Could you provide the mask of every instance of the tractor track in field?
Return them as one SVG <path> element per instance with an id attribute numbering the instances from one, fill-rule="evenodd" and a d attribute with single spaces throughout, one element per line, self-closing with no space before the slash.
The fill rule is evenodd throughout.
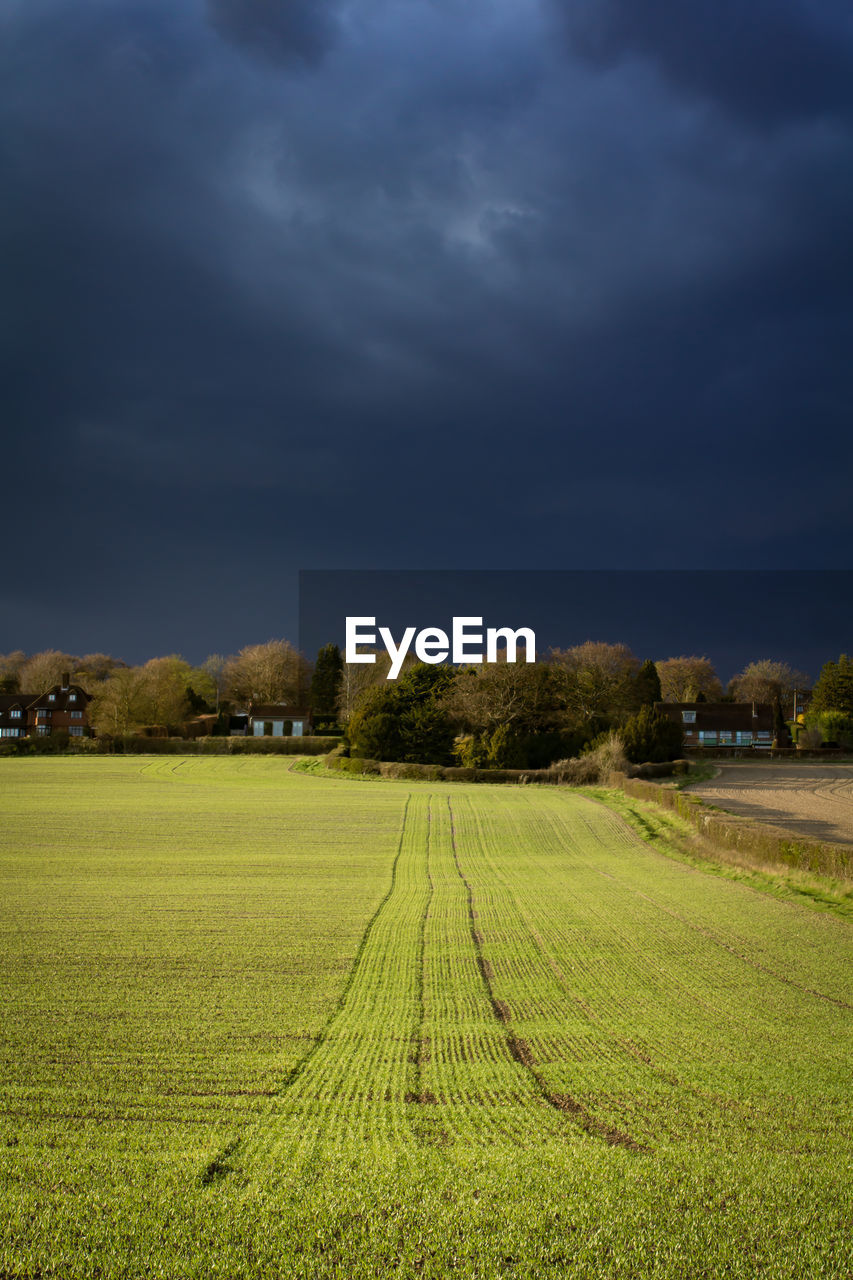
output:
<path id="1" fill-rule="evenodd" d="M 574 991 L 572 984 L 555 957 L 551 955 L 544 938 L 533 925 L 506 878 L 487 855 L 492 872 L 515 901 L 519 916 L 541 956 L 566 995 L 588 1020 L 615 1048 L 644 1066 L 650 1073 L 672 1088 L 682 1090 L 703 1102 L 711 1104 L 718 1112 L 722 1109 L 728 1111 L 735 1105 L 731 1100 L 702 1088 L 674 1071 L 655 1062 L 643 1048 L 608 1029 L 606 1023 L 585 1000 Z M 601 801 L 589 800 L 612 821 L 611 833 L 617 832 L 621 837 L 619 844 L 642 848 L 645 844 L 619 814 L 613 814 Z M 693 1002 L 713 1014 L 716 1009 L 666 969 L 667 981 L 673 983 Z M 580 865 L 610 879 L 621 890 L 637 891 L 617 877 L 605 873 L 582 859 Z M 631 938 L 616 930 L 621 943 L 632 950 L 642 959 L 646 953 L 635 946 Z M 585 816 L 579 813 L 577 819 L 595 839 L 600 837 Z M 592 912 L 602 923 L 613 927 L 607 916 L 597 911 Z M 819 992 L 810 992 L 842 1007 L 850 1007 Z M 649 897 L 650 904 L 666 913 L 666 909 Z M 677 913 L 670 913 L 681 923 L 691 924 Z M 718 945 L 727 946 L 720 939 L 710 938 Z M 750 960 L 733 951 L 737 959 Z M 564 1043 L 559 1056 L 565 1056 Z M 691 926 L 701 933 L 701 926 Z"/>
<path id="2" fill-rule="evenodd" d="M 574 989 L 567 975 L 549 949 L 543 936 L 536 928 L 505 877 L 489 858 L 492 872 L 515 902 L 519 916 L 538 952 L 565 995 L 587 1020 L 610 1044 L 616 1051 L 637 1062 L 653 1076 L 672 1088 L 682 1090 L 717 1105 L 720 1099 L 701 1090 L 669 1068 L 656 1063 L 644 1049 L 607 1028 L 605 1020 Z M 677 985 L 690 1000 L 710 1012 L 714 1012 L 714 1008 L 689 988 L 669 974 L 666 979 Z M 616 817 L 620 828 L 624 828 L 620 844 L 636 845 L 636 834 L 616 815 L 611 815 Z M 644 953 L 631 945 L 631 940 L 619 934 L 623 944 L 630 946 L 642 957 Z M 591 834 L 595 834 L 589 823 L 579 814 L 583 824 Z M 608 923 L 605 916 L 596 911 L 595 916 L 604 923 Z M 559 1056 L 564 1056 L 566 1045 L 562 1043 Z M 611 817 L 610 812 L 598 802 L 593 801 Z"/>
<path id="3" fill-rule="evenodd" d="M 633 957 L 637 973 L 642 974 L 646 969 L 660 974 L 669 986 L 676 987 L 686 999 L 713 1016 L 719 1012 L 718 1008 L 679 979 L 669 967 L 665 967 L 659 962 L 651 963 L 648 951 L 641 947 L 631 935 L 618 928 L 609 915 L 587 904 L 586 909 L 595 920 L 614 933 L 620 944 Z M 555 978 L 567 996 L 592 1024 L 608 1036 L 614 1045 L 622 1045 L 621 1039 L 607 1030 L 605 1023 L 575 991 L 567 976 L 548 952 L 541 934 L 532 925 L 528 914 L 516 896 L 516 905 L 524 925 Z M 515 896 L 506 879 L 490 859 L 491 871 L 503 883 L 510 896 Z M 597 835 L 584 817 L 578 815 L 580 821 L 593 836 Z M 632 844 L 638 839 L 635 834 L 625 823 L 625 830 Z M 652 1067 L 656 1074 L 671 1082 L 669 1074 L 661 1069 Z M 556 841 L 561 841 L 561 833 L 552 828 L 551 833 Z M 625 1049 L 629 1056 L 637 1057 L 633 1050 Z M 586 860 L 579 864 L 590 870 Z M 580 903 L 584 900 L 575 896 L 575 900 Z M 648 1058 L 639 1058 L 648 1064 Z M 609 814 L 605 806 L 599 806 Z"/>
<path id="4" fill-rule="evenodd" d="M 333 1025 L 344 1009 L 359 968 L 359 963 L 369 942 L 371 934 L 378 919 L 393 895 L 396 885 L 398 865 L 401 856 L 411 795 L 407 795 L 404 805 L 397 848 L 392 867 L 389 887 L 367 924 L 356 952 L 344 986 L 335 1008 L 322 1030 L 302 1059 L 291 1068 L 280 1087 L 276 1092 L 277 1096 L 282 1096 L 288 1091 L 326 1042 Z"/>
<path id="5" fill-rule="evenodd" d="M 389 886 L 366 925 L 345 982 L 335 1007 L 305 1055 L 288 1072 L 280 1085 L 270 1096 L 276 1099 L 284 1099 L 325 1047 L 335 1023 L 344 1012 L 373 931 L 384 910 L 393 896 L 397 883 L 397 873 L 403 849 L 411 796 L 409 792 L 404 802 L 396 851 L 392 864 Z M 202 1186 L 219 1181 L 234 1171 L 231 1159 L 244 1149 L 249 1134 L 242 1134 L 228 1141 L 206 1165 L 201 1175 Z M 313 1155 L 317 1146 L 315 1141 Z"/>
<path id="6" fill-rule="evenodd" d="M 551 1089 L 538 1069 L 534 1054 L 526 1041 L 517 1036 L 512 1027 L 510 1011 L 506 1003 L 496 996 L 491 966 L 483 953 L 483 938 L 475 922 L 477 918 L 476 902 L 472 886 L 463 872 L 459 857 L 453 810 L 449 796 L 447 800 L 450 819 L 451 845 L 457 873 L 466 891 L 471 936 L 482 981 L 495 1017 L 505 1030 L 506 1043 L 512 1058 L 529 1073 L 546 1102 L 555 1110 L 571 1116 L 587 1134 L 603 1140 L 610 1146 L 619 1147 L 641 1154 L 648 1154 L 650 1150 L 628 1134 L 599 1120 L 590 1113 L 584 1105 L 567 1093 L 558 1093 Z"/>
<path id="7" fill-rule="evenodd" d="M 424 1067 L 430 1056 L 429 1038 L 425 1034 L 426 1017 L 425 996 L 426 936 L 435 887 L 430 868 L 430 860 L 432 849 L 432 797 L 430 797 L 427 810 L 426 875 L 428 886 L 428 895 L 420 923 L 416 969 L 416 992 L 417 1024 L 412 1037 L 413 1048 L 410 1057 L 412 1072 L 412 1086 L 405 1095 L 405 1102 L 423 1105 L 435 1105 L 438 1100 L 433 1092 L 423 1087 Z"/>
<path id="8" fill-rule="evenodd" d="M 290 1069 L 266 1109 L 204 1166 L 205 1186 L 247 1169 L 277 1169 L 279 1178 L 312 1168 L 353 1141 L 391 1148 L 502 1142 L 522 1146 L 544 1130 L 566 1142 L 574 1130 L 616 1149 L 647 1156 L 657 1148 L 661 1130 L 652 1117 L 628 1106 L 624 1091 L 645 1078 L 665 1097 L 671 1089 L 715 1106 L 730 1105 L 655 1061 L 656 1047 L 632 1035 L 624 976 L 636 973 L 653 1000 L 660 997 L 662 977 L 675 982 L 687 997 L 731 1022 L 731 1009 L 717 1010 L 670 971 L 674 956 L 696 933 L 706 939 L 702 974 L 719 948 L 775 979 L 844 1009 L 851 1006 L 780 975 L 716 934 L 587 857 L 588 842 L 613 847 L 611 815 L 605 829 L 573 810 L 570 822 L 554 811 L 525 826 L 510 815 L 511 847 L 536 849 L 546 861 L 556 849 L 581 878 L 560 888 L 583 909 L 567 930 L 547 889 L 538 907 L 526 894 L 520 872 L 470 798 L 407 793 L 387 889 L 364 929 L 335 1007 L 305 1055 Z M 661 936 L 662 955 L 622 926 L 620 913 L 635 897 L 649 904 L 627 910 L 650 921 L 652 943 Z M 600 967 L 582 940 L 588 926 L 615 953 L 619 964 Z M 625 825 L 616 844 L 643 848 L 643 842 Z M 623 1025 L 608 1026 L 608 1009 Z M 605 1071 L 604 1086 L 595 1083 L 597 1069 Z M 580 968 L 580 987 L 567 969 Z M 663 916 L 678 921 L 679 929 L 663 923 Z M 598 890 L 603 877 L 613 890 Z"/>

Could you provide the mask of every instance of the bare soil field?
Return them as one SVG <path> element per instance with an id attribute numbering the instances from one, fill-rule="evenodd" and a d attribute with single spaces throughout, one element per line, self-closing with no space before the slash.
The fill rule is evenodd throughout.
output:
<path id="1" fill-rule="evenodd" d="M 724 763 L 717 778 L 691 786 L 690 790 L 724 809 L 816 839 L 836 843 L 853 844 L 853 764 L 813 765 L 795 762 L 785 763 L 769 761 L 765 764 Z"/>

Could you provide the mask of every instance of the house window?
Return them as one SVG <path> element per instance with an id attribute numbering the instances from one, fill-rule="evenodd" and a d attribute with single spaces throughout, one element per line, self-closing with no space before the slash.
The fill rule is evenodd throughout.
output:
<path id="1" fill-rule="evenodd" d="M 76 737 L 80 737 L 84 736 L 84 730 L 82 726 L 70 726 L 68 731 L 70 736 Z"/>
<path id="2" fill-rule="evenodd" d="M 695 724 L 696 720 L 696 710 L 682 710 L 682 721 L 686 724 Z"/>
<path id="3" fill-rule="evenodd" d="M 753 737 L 752 733 L 748 731 L 737 731 L 737 745 L 752 745 Z"/>
<path id="4" fill-rule="evenodd" d="M 83 714 L 82 710 L 74 710 L 70 712 L 70 716 L 72 720 L 82 720 Z"/>
<path id="5" fill-rule="evenodd" d="M 51 719 L 51 709 L 47 708 L 37 708 L 36 714 L 38 719 L 47 720 Z"/>
<path id="6" fill-rule="evenodd" d="M 0 738 L 8 738 L 13 737 L 15 738 L 20 736 L 20 732 L 19 728 L 15 727 L 10 728 L 0 727 Z"/>
<path id="7" fill-rule="evenodd" d="M 50 725 L 37 725 L 37 735 L 42 736 L 50 734 Z"/>
<path id="8" fill-rule="evenodd" d="M 10 718 L 15 719 L 20 719 L 22 715 L 21 709 L 15 708 L 10 711 Z"/>
<path id="9" fill-rule="evenodd" d="M 48 695 L 48 701 L 53 702 L 55 701 L 56 696 L 53 692 Z"/>
<path id="10" fill-rule="evenodd" d="M 733 741 L 733 731 L 719 731 L 719 741 L 720 745 L 730 745 Z"/>
<path id="11" fill-rule="evenodd" d="M 700 731 L 699 734 L 700 745 L 717 745 L 717 731 Z"/>
<path id="12" fill-rule="evenodd" d="M 73 692 L 68 693 L 68 703 L 76 702 L 77 698 L 76 694 Z"/>

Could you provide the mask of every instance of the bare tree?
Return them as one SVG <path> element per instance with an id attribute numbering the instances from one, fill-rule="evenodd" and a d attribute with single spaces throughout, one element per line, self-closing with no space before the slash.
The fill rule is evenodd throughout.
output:
<path id="1" fill-rule="evenodd" d="M 222 654 L 212 654 L 207 657 L 202 665 L 202 670 L 206 672 L 213 684 L 215 699 L 215 707 L 218 715 L 220 708 L 220 703 L 226 689 L 226 672 L 227 660 Z"/>
<path id="2" fill-rule="evenodd" d="M 501 725 L 520 733 L 533 732 L 551 726 L 554 719 L 554 703 L 552 673 L 547 664 L 508 663 L 504 662 L 486 665 L 472 665 L 460 669 L 444 700 L 444 705 L 451 718 L 459 728 L 477 733 L 492 732 Z"/>
<path id="3" fill-rule="evenodd" d="M 142 668 L 117 668 L 96 690 L 89 708 L 89 719 L 98 734 L 119 735 L 132 732 L 149 721 L 147 717 L 148 708 L 145 692 L 145 679 Z"/>
<path id="4" fill-rule="evenodd" d="M 808 687 L 808 676 L 793 669 L 785 662 L 769 659 L 762 659 L 749 664 L 729 683 L 729 691 L 738 702 L 757 702 L 775 704 L 777 700 L 783 709 L 792 707 L 794 689 Z"/>
<path id="5" fill-rule="evenodd" d="M 73 677 L 75 682 L 80 684 L 89 692 L 93 692 L 96 686 L 106 680 L 114 670 L 128 667 L 125 662 L 103 653 L 92 653 L 74 660 Z"/>
<path id="6" fill-rule="evenodd" d="M 47 650 L 38 653 L 29 658 L 20 671 L 20 687 L 22 691 L 39 694 L 59 683 L 65 673 L 69 673 L 73 670 L 75 659 L 69 654 L 55 650 Z"/>
<path id="7" fill-rule="evenodd" d="M 186 718 L 189 708 L 187 689 L 192 682 L 193 670 L 187 662 L 177 654 L 164 657 L 151 659 L 141 669 L 141 703 L 145 718 L 144 723 L 176 727 Z"/>
<path id="8" fill-rule="evenodd" d="M 0 655 L 0 691 L 16 692 L 21 688 L 20 681 L 20 673 L 28 658 L 24 651 L 18 650 L 5 655 Z"/>
<path id="9" fill-rule="evenodd" d="M 695 702 L 700 693 L 709 701 L 719 700 L 723 694 L 722 685 L 710 661 L 706 657 L 682 656 L 655 662 L 660 680 L 662 700 L 666 702 Z"/>
<path id="10" fill-rule="evenodd" d="M 373 653 L 376 659 L 374 663 L 359 663 L 343 662 L 341 680 L 338 696 L 338 712 L 341 723 L 347 724 L 359 701 L 366 691 L 377 686 L 384 686 L 391 666 L 391 659 L 386 650 L 364 649 L 363 653 Z M 412 664 L 408 654 L 403 664 L 403 669 Z"/>
<path id="11" fill-rule="evenodd" d="M 229 658 L 224 671 L 225 687 L 230 698 L 240 705 L 247 705 L 251 702 L 269 703 L 284 702 L 300 704 L 306 696 L 310 667 L 303 657 L 288 641 L 281 639 L 245 647 L 235 656 Z"/>
<path id="12" fill-rule="evenodd" d="M 552 650 L 550 660 L 568 720 L 571 724 L 582 725 L 622 718 L 633 710 L 636 696 L 636 679 L 641 663 L 626 645 L 589 641 L 566 650 Z"/>

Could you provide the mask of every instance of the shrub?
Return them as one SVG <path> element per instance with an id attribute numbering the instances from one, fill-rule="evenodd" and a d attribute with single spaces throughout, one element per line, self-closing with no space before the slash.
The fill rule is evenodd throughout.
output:
<path id="1" fill-rule="evenodd" d="M 638 713 L 627 721 L 621 731 L 625 755 L 629 761 L 636 763 L 666 761 L 673 760 L 681 754 L 683 747 L 683 732 L 681 727 L 662 712 L 650 706 L 643 706 Z"/>
<path id="2" fill-rule="evenodd" d="M 555 763 L 551 768 L 558 776 L 559 780 L 575 785 L 593 785 L 607 780 L 608 774 L 614 771 L 625 772 L 628 766 L 621 738 L 614 730 L 598 736 L 580 756 Z"/>
<path id="3" fill-rule="evenodd" d="M 369 774 L 378 775 L 381 771 L 381 763 L 377 760 L 363 758 L 347 757 L 333 752 L 325 756 L 324 763 L 328 768 L 341 772 L 357 774 Z"/>
<path id="4" fill-rule="evenodd" d="M 389 687 L 371 688 L 362 698 L 349 720 L 347 734 L 353 755 L 391 761 L 444 764 L 452 760 L 453 732 L 449 718 L 440 701 L 451 677 L 445 668 L 421 663 L 414 666 Z"/>
<path id="5" fill-rule="evenodd" d="M 445 771 L 443 767 L 435 764 L 426 764 L 411 762 L 389 762 L 381 764 L 380 769 L 382 776 L 390 778 L 430 781 L 438 781 L 443 779 Z"/>
<path id="6" fill-rule="evenodd" d="M 443 769 L 443 773 L 444 779 L 448 781 L 471 782 L 477 781 L 477 769 L 472 767 L 448 766 Z"/>
<path id="7" fill-rule="evenodd" d="M 487 754 L 487 763 L 488 767 L 499 769 L 520 769 L 525 767 L 527 763 L 526 753 L 522 741 L 507 725 L 499 725 L 493 732 L 489 740 Z"/>
<path id="8" fill-rule="evenodd" d="M 458 736 L 454 741 L 453 754 L 459 762 L 460 766 L 469 770 L 485 767 L 488 759 L 489 738 L 487 734 L 469 734 Z"/>
<path id="9" fill-rule="evenodd" d="M 853 747 L 853 715 L 841 710 L 827 710 L 809 714 L 808 718 L 809 728 L 818 730 L 822 743 L 827 746 L 835 744 L 847 748 Z M 802 740 L 802 732 L 799 739 Z"/>

